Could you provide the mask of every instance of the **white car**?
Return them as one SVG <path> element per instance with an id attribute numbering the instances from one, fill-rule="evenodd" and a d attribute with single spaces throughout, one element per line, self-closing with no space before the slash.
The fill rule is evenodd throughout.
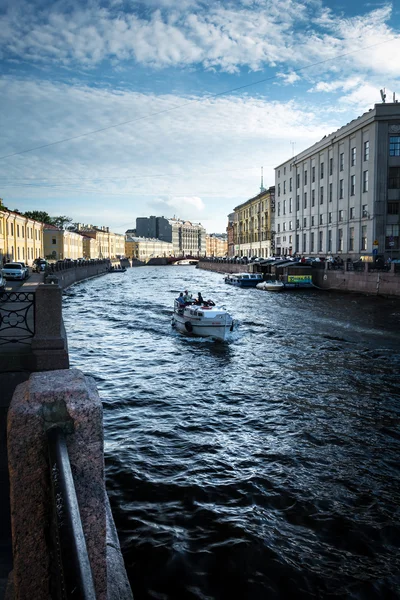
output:
<path id="1" fill-rule="evenodd" d="M 16 262 L 22 266 L 25 271 L 25 277 L 28 278 L 29 274 L 29 269 L 27 265 L 22 261 L 14 261 Z"/>
<path id="2" fill-rule="evenodd" d="M 24 267 L 18 262 L 11 263 L 7 263 L 3 266 L 2 270 L 2 274 L 5 279 L 18 280 L 24 280 L 26 277 L 26 271 Z"/>

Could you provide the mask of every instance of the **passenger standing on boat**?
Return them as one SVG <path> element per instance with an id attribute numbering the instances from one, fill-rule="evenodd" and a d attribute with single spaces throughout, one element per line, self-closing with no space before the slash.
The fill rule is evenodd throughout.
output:
<path id="1" fill-rule="evenodd" d="M 185 290 L 183 298 L 185 303 L 189 303 L 193 300 L 192 299 L 187 290 Z"/>
<path id="2" fill-rule="evenodd" d="M 200 292 L 199 291 L 198 296 L 196 300 L 196 304 L 201 305 L 204 303 L 204 300 Z"/>
<path id="3" fill-rule="evenodd" d="M 181 306 L 184 306 L 185 305 L 185 301 L 183 296 L 183 292 L 181 292 L 179 296 L 176 300 Z"/>

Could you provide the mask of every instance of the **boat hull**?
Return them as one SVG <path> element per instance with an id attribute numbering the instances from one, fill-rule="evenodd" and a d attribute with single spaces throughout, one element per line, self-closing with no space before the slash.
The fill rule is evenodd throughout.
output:
<path id="1" fill-rule="evenodd" d="M 182 311 L 178 309 L 173 312 L 172 319 L 172 326 L 181 332 L 190 335 L 201 337 L 209 337 L 213 339 L 223 341 L 227 340 L 230 334 L 233 330 L 233 320 L 229 313 L 219 313 L 213 316 L 211 312 L 204 318 L 196 316 L 196 310 L 192 310 L 193 314 L 191 316 L 190 311 Z M 199 307 L 199 312 L 204 313 L 207 309 Z"/>

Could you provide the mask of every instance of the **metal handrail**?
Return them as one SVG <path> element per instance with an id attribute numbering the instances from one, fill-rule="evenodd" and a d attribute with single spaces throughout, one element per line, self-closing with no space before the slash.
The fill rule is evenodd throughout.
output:
<path id="1" fill-rule="evenodd" d="M 56 586 L 58 590 L 58 596 L 63 600 L 71 599 L 78 600 L 96 600 L 94 585 L 78 504 L 65 437 L 60 427 L 56 426 L 47 430 L 48 447 L 53 498 L 53 510 L 56 523 L 54 530 L 56 541 L 56 551 L 59 571 Z"/>

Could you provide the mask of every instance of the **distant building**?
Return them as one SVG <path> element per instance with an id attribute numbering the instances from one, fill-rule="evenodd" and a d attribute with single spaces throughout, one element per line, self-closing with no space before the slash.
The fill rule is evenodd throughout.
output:
<path id="1" fill-rule="evenodd" d="M 276 253 L 283 255 L 298 253 L 311 256 L 337 254 L 355 259 L 364 254 L 380 253 L 399 258 L 400 192 L 400 104 L 396 103 L 376 104 L 374 108 L 275 168 L 276 206 L 275 220 L 276 240 Z"/>
<path id="2" fill-rule="evenodd" d="M 275 187 L 271 186 L 268 190 L 263 189 L 258 195 L 237 206 L 234 210 L 234 213 L 230 216 L 233 230 L 233 248 L 234 256 L 257 256 L 267 258 L 274 254 L 274 234 L 272 230 L 272 226 L 275 207 Z"/>
<path id="3" fill-rule="evenodd" d="M 172 242 L 172 227 L 168 219 L 162 217 L 151 216 L 149 217 L 138 217 L 136 220 L 136 236 L 162 240 L 168 242 Z"/>
<path id="4" fill-rule="evenodd" d="M 227 249 L 228 255 L 229 257 L 235 256 L 234 239 L 234 224 L 237 219 L 237 213 L 233 212 L 228 215 L 227 236 L 227 245 L 228 251 Z"/>
<path id="5" fill-rule="evenodd" d="M 206 256 L 223 257 L 227 255 L 228 251 L 228 247 L 227 234 L 206 234 Z"/>
<path id="6" fill-rule="evenodd" d="M 125 242 L 125 255 L 130 258 L 146 261 L 151 258 L 166 257 L 173 255 L 173 245 L 171 242 L 167 242 L 154 238 L 147 238 L 135 236 L 128 236 L 127 234 Z"/>
<path id="7" fill-rule="evenodd" d="M 184 256 L 188 255 L 195 256 L 205 256 L 206 251 L 205 230 L 203 226 L 199 223 L 194 223 L 176 218 L 166 219 L 163 217 L 150 216 L 152 217 L 140 217 L 136 219 L 136 235 L 139 237 L 155 238 L 167 242 L 172 242 L 173 246 L 173 254 L 176 256 Z"/>
<path id="8" fill-rule="evenodd" d="M 75 224 L 75 231 L 93 239 L 96 241 L 96 248 L 95 253 L 98 255 L 94 258 L 107 258 L 111 259 L 120 258 L 125 256 L 125 235 L 116 233 L 110 232 L 109 227 L 102 226 L 102 227 L 91 225 Z M 93 252 L 92 248 L 89 252 Z"/>
<path id="9" fill-rule="evenodd" d="M 35 258 L 44 256 L 43 239 L 43 223 L 28 218 L 18 212 L 8 210 L 3 204 L 2 199 L 0 199 L 0 261 L 22 261 L 31 266 Z"/>
<path id="10" fill-rule="evenodd" d="M 62 260 L 68 258 L 75 260 L 75 259 L 83 257 L 83 240 L 81 234 L 71 231 L 62 229 L 53 225 L 45 224 L 43 229 L 44 249 L 44 256 L 49 259 Z"/>

